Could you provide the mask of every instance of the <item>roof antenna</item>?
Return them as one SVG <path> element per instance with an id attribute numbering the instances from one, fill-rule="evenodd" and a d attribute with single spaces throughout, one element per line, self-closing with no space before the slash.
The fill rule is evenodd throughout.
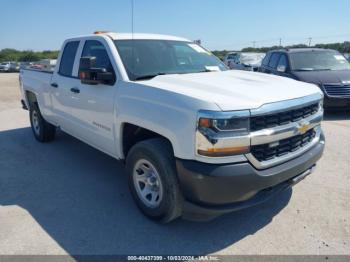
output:
<path id="1" fill-rule="evenodd" d="M 131 31 L 132 37 L 131 35 L 132 41 L 132 66 L 133 70 L 135 66 L 134 57 L 134 0 L 130 0 L 131 2 Z"/>
<path id="2" fill-rule="evenodd" d="M 131 0 L 131 24 L 132 38 L 133 40 L 134 28 L 134 0 Z"/>

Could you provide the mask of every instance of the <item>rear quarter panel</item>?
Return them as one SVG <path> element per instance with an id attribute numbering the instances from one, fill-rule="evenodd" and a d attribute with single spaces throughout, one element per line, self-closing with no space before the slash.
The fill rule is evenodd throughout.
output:
<path id="1" fill-rule="evenodd" d="M 28 99 L 26 95 L 27 91 L 34 93 L 36 97 L 41 112 L 44 118 L 49 121 L 51 119 L 52 115 L 51 105 L 50 88 L 51 79 L 53 74 L 50 72 L 46 72 L 35 70 L 22 69 L 20 73 L 22 98 L 25 102 L 28 108 L 30 107 Z"/>

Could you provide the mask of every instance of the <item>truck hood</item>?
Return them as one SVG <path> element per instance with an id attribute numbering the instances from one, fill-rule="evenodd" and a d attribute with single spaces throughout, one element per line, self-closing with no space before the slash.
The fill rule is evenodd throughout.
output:
<path id="1" fill-rule="evenodd" d="M 259 73 L 243 71 L 233 71 L 213 72 L 189 74 L 160 75 L 152 79 L 138 82 L 149 86 L 192 97 L 205 101 L 215 103 L 222 111 L 250 109 L 258 108 L 264 104 L 293 99 L 303 97 L 317 93 L 322 93 L 320 89 L 315 85 L 297 81 L 287 78 Z"/>

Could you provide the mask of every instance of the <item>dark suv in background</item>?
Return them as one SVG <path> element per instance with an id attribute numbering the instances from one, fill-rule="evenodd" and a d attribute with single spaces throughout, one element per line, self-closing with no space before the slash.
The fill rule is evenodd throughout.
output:
<path id="1" fill-rule="evenodd" d="M 324 102 L 325 108 L 342 108 L 350 109 L 350 64 L 344 56 L 335 50 L 326 49 L 305 48 L 301 49 L 285 49 L 270 51 L 266 55 L 259 70 L 261 72 L 273 74 L 287 77 L 306 82 L 313 83 L 319 86 L 325 95 Z"/>
<path id="2" fill-rule="evenodd" d="M 344 55 L 350 63 L 350 53 L 347 53 L 345 54 Z"/>

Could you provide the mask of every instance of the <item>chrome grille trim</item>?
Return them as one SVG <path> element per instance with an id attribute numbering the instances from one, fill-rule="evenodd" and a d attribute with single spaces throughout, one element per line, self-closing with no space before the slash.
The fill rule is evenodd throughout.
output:
<path id="1" fill-rule="evenodd" d="M 292 153 L 298 150 L 311 142 L 314 138 L 316 134 L 315 129 L 310 129 L 306 133 L 298 135 L 285 139 L 280 140 L 277 142 L 267 144 L 252 146 L 250 151 L 254 156 L 257 159 L 261 162 L 271 160 L 278 157 Z"/>
<path id="2" fill-rule="evenodd" d="M 303 130 L 305 132 L 311 129 L 320 124 L 323 118 L 323 109 L 319 109 L 317 113 L 299 121 L 290 123 L 286 125 L 265 129 L 253 132 L 250 134 L 251 142 L 251 146 L 255 145 L 266 144 L 277 141 L 285 139 L 300 134 L 300 130 L 303 126 L 307 125 L 307 129 Z"/>
<path id="3" fill-rule="evenodd" d="M 327 96 L 332 97 L 349 97 L 350 95 L 350 85 L 334 84 L 324 84 L 323 87 Z"/>
<path id="4" fill-rule="evenodd" d="M 322 133 L 320 124 L 319 125 L 315 127 L 316 134 L 313 140 L 308 144 L 304 146 L 300 149 L 292 153 L 278 157 L 274 159 L 260 162 L 254 157 L 252 153 L 246 154 L 247 159 L 258 169 L 265 169 L 282 163 L 288 161 L 301 155 L 310 149 L 314 146 L 320 141 L 321 133 Z"/>

